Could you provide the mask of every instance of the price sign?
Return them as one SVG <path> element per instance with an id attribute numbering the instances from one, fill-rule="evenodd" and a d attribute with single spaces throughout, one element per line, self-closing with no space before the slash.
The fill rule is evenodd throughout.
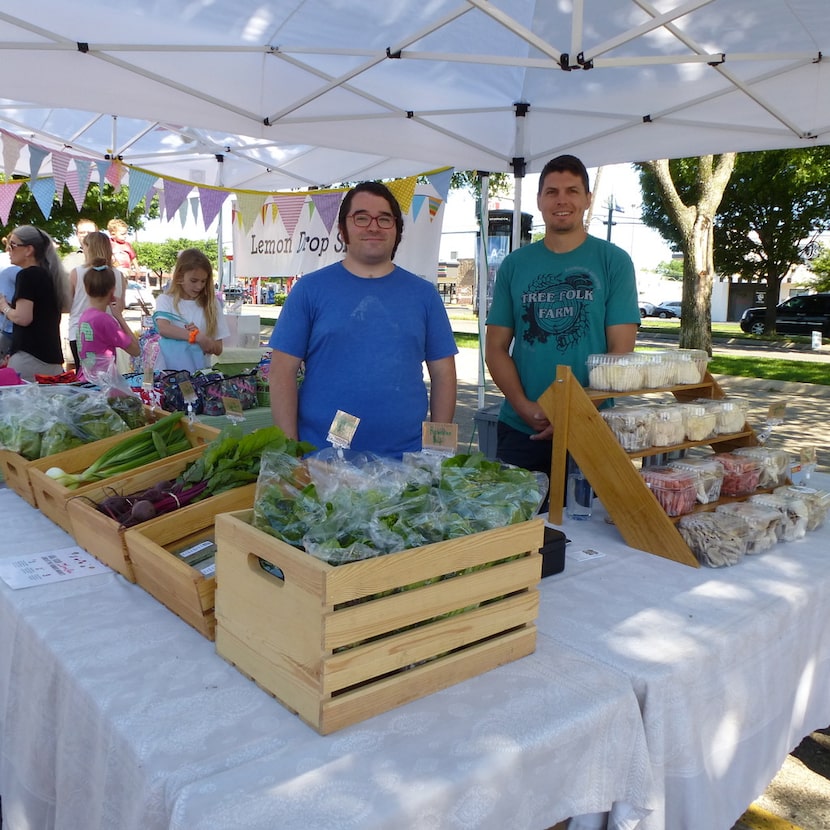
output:
<path id="1" fill-rule="evenodd" d="M 786 413 L 786 402 L 781 401 L 771 404 L 768 409 L 767 420 L 770 423 L 782 423 Z"/>
<path id="2" fill-rule="evenodd" d="M 333 446 L 343 448 L 349 448 L 360 421 L 357 417 L 338 410 L 329 429 L 327 439 Z"/>
<path id="3" fill-rule="evenodd" d="M 423 422 L 422 427 L 422 446 L 424 450 L 449 454 L 455 454 L 458 440 L 458 425 L 453 423 Z"/>
<path id="4" fill-rule="evenodd" d="M 222 400 L 225 410 L 225 414 L 229 417 L 244 420 L 244 416 L 241 401 L 237 398 L 229 396 L 225 398 L 223 395 Z"/>
<path id="5" fill-rule="evenodd" d="M 190 381 L 182 381 L 179 386 L 184 401 L 190 403 L 195 403 L 197 399 L 195 389 Z"/>

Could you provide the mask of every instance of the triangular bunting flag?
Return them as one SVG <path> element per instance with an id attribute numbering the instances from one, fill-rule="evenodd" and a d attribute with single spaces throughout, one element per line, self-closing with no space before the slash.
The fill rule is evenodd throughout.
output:
<path id="1" fill-rule="evenodd" d="M 106 174 L 106 180 L 109 181 L 116 193 L 120 190 L 123 177 L 126 171 L 124 164 L 119 159 L 115 159 L 112 163 Z"/>
<path id="2" fill-rule="evenodd" d="M 429 205 L 430 221 L 432 221 L 443 203 L 443 200 L 438 199 L 434 197 L 428 197 Z"/>
<path id="3" fill-rule="evenodd" d="M 30 144 L 28 145 L 30 160 L 30 176 L 32 180 L 36 179 L 43 161 L 48 154 L 48 151 L 36 145 Z"/>
<path id="4" fill-rule="evenodd" d="M 277 204 L 274 202 L 270 204 L 270 212 L 271 222 L 275 222 L 279 213 L 279 209 Z"/>
<path id="5" fill-rule="evenodd" d="M 198 194 L 188 198 L 190 209 L 194 222 L 198 222 L 199 214 L 199 205 L 200 203 Z"/>
<path id="6" fill-rule="evenodd" d="M 25 143 L 24 141 L 4 131 L 2 135 L 3 141 L 3 153 L 4 173 L 7 178 L 11 178 L 18 162 L 21 150 Z"/>
<path id="7" fill-rule="evenodd" d="M 13 205 L 15 197 L 19 188 L 22 184 L 21 180 L 5 183 L 0 183 L 0 221 L 3 226 L 7 225 L 11 209 Z"/>
<path id="8" fill-rule="evenodd" d="M 193 185 L 171 180 L 163 179 L 164 195 L 164 201 L 167 220 L 170 221 L 192 189 Z"/>
<path id="9" fill-rule="evenodd" d="M 183 229 L 188 219 L 188 211 L 189 205 L 187 200 L 183 200 L 179 208 L 178 213 L 178 217 L 181 224 Z"/>
<path id="10" fill-rule="evenodd" d="M 311 202 L 319 213 L 321 218 L 328 233 L 330 233 L 336 221 L 338 214 L 340 205 L 345 194 L 344 192 L 324 193 L 312 193 L 310 195 Z"/>
<path id="11" fill-rule="evenodd" d="M 442 200 L 446 201 L 450 186 L 454 169 L 450 167 L 446 170 L 430 174 L 427 178 L 430 183 Z"/>
<path id="12" fill-rule="evenodd" d="M 267 195 L 263 193 L 247 192 L 237 193 L 237 202 L 240 220 L 243 231 L 246 232 L 250 229 L 259 215 Z"/>
<path id="13" fill-rule="evenodd" d="M 75 163 L 76 173 L 69 172 L 67 175 L 66 185 L 74 201 L 79 213 L 82 209 L 88 187 L 91 168 L 91 162 L 89 161 L 75 158 Z"/>
<path id="14" fill-rule="evenodd" d="M 46 221 L 50 217 L 55 195 L 55 182 L 53 177 L 45 177 L 28 181 L 28 185 L 31 192 Z"/>
<path id="15" fill-rule="evenodd" d="M 400 206 L 403 213 L 409 213 L 412 199 L 414 194 L 417 181 L 417 177 L 409 177 L 404 179 L 400 179 L 385 183 L 396 198 Z"/>
<path id="16" fill-rule="evenodd" d="M 95 162 L 98 171 L 99 193 L 103 194 L 103 185 L 107 178 L 107 176 L 111 163 L 109 160 L 100 160 Z"/>
<path id="17" fill-rule="evenodd" d="M 56 194 L 59 204 L 63 204 L 64 187 L 66 183 L 68 167 L 71 157 L 65 153 L 53 152 L 52 157 L 52 171 L 55 182 Z"/>
<path id="18" fill-rule="evenodd" d="M 145 206 L 144 210 L 145 216 L 150 217 L 151 208 L 153 199 L 160 191 L 154 186 L 149 188 L 149 189 L 145 195 Z M 163 213 L 161 200 L 160 198 L 159 209 L 159 216 Z"/>
<path id="19" fill-rule="evenodd" d="M 205 230 L 209 228 L 220 211 L 224 202 L 229 194 L 225 191 L 212 188 L 200 187 L 199 190 L 203 222 Z"/>
<path id="20" fill-rule="evenodd" d="M 163 217 L 166 216 L 166 210 L 165 197 L 164 190 L 156 188 L 156 192 L 158 199 L 158 205 L 159 217 Z"/>
<path id="21" fill-rule="evenodd" d="M 413 198 L 412 203 L 412 207 L 411 211 L 413 220 L 417 221 L 417 219 L 425 201 L 426 201 L 426 195 L 416 194 Z"/>
<path id="22" fill-rule="evenodd" d="M 132 212 L 153 186 L 158 178 L 158 175 L 142 170 L 131 168 L 129 172 L 128 212 Z"/>
<path id="23" fill-rule="evenodd" d="M 278 207 L 280 216 L 285 227 L 289 237 L 293 237 L 305 200 L 305 195 L 280 196 L 275 196 L 274 200 Z"/>

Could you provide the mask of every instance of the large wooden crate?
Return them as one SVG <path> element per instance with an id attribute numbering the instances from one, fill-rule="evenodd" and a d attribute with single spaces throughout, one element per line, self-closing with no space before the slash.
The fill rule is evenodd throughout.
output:
<path id="1" fill-rule="evenodd" d="M 74 533 L 66 505 L 72 500 L 86 495 L 102 485 L 108 485 L 121 477 L 114 477 L 73 489 L 68 489 L 45 474 L 47 469 L 57 466 L 69 473 L 77 473 L 83 471 L 99 457 L 103 452 L 136 432 L 131 431 L 96 442 L 84 445 L 32 462 L 29 467 L 29 480 L 37 508 L 53 521 L 69 533 Z M 197 423 L 191 425 L 183 419 L 179 423 L 191 444 L 191 449 L 177 455 L 191 457 L 198 454 L 204 446 L 218 436 L 220 430 Z M 150 470 L 157 465 L 163 465 L 170 459 L 163 459 L 140 469 Z M 162 475 L 154 480 L 161 480 Z"/>
<path id="2" fill-rule="evenodd" d="M 542 518 L 415 549 L 334 567 L 251 526 L 252 511 L 223 514 L 216 518 L 217 559 L 216 624 L 216 651 L 324 735 L 534 652 L 538 601 L 544 522 Z"/>
<path id="3" fill-rule="evenodd" d="M 215 537 L 214 521 L 217 513 L 242 510 L 253 506 L 256 484 L 250 484 L 223 493 L 126 530 L 123 536 L 128 560 L 131 564 L 136 581 L 144 589 L 211 641 L 215 638 L 214 602 L 216 581 L 215 576 L 205 576 L 172 553 L 174 549 Z"/>
<path id="4" fill-rule="evenodd" d="M 59 453 L 36 460 L 28 460 L 18 453 L 4 449 L 0 449 L 0 472 L 7 486 L 27 501 L 31 506 L 37 507 L 35 494 L 32 489 L 29 474 L 30 469 L 35 468 L 46 470 L 51 467 L 56 466 L 66 469 L 63 465 L 66 461 L 66 453 Z M 93 458 L 110 446 L 126 436 L 134 434 L 135 429 L 94 443 L 100 449 Z M 167 413 L 144 406 L 145 411 L 151 423 Z"/>

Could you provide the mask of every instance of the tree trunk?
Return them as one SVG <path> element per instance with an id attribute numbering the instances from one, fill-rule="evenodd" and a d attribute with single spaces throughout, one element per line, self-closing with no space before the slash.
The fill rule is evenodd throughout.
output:
<path id="1" fill-rule="evenodd" d="M 682 312 L 679 342 L 681 348 L 703 349 L 711 356 L 712 349 L 711 326 L 711 294 L 715 275 L 713 257 L 713 232 L 714 218 L 735 163 L 736 153 L 724 153 L 715 161 L 712 155 L 699 157 L 697 174 L 698 200 L 695 205 L 684 205 L 672 179 L 668 159 L 646 162 L 655 175 L 666 210 L 681 232 L 684 258 L 684 272 L 682 298 Z"/>

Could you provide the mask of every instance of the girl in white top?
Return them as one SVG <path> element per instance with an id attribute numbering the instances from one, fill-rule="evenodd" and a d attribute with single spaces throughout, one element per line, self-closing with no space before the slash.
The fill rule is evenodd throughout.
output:
<path id="1" fill-rule="evenodd" d="M 222 309 L 213 290 L 213 271 L 207 256 L 199 249 L 186 249 L 178 255 L 169 289 L 157 298 L 154 322 L 160 336 L 158 356 L 154 365 L 155 370 L 167 369 L 195 371 L 210 367 L 211 356 L 222 354 L 223 342 L 230 334 Z"/>
<path id="2" fill-rule="evenodd" d="M 102 259 L 109 263 L 112 259 L 112 250 L 110 238 L 104 233 L 96 231 L 87 234 L 82 240 L 85 261 L 84 265 L 73 268 L 69 276 L 71 303 L 67 328 L 70 347 L 76 367 L 81 367 L 77 345 L 78 329 L 81 314 L 91 306 L 84 285 L 84 276 L 93 260 Z M 126 278 L 117 268 L 113 268 L 116 277 L 114 306 L 119 313 L 123 312 Z"/>

